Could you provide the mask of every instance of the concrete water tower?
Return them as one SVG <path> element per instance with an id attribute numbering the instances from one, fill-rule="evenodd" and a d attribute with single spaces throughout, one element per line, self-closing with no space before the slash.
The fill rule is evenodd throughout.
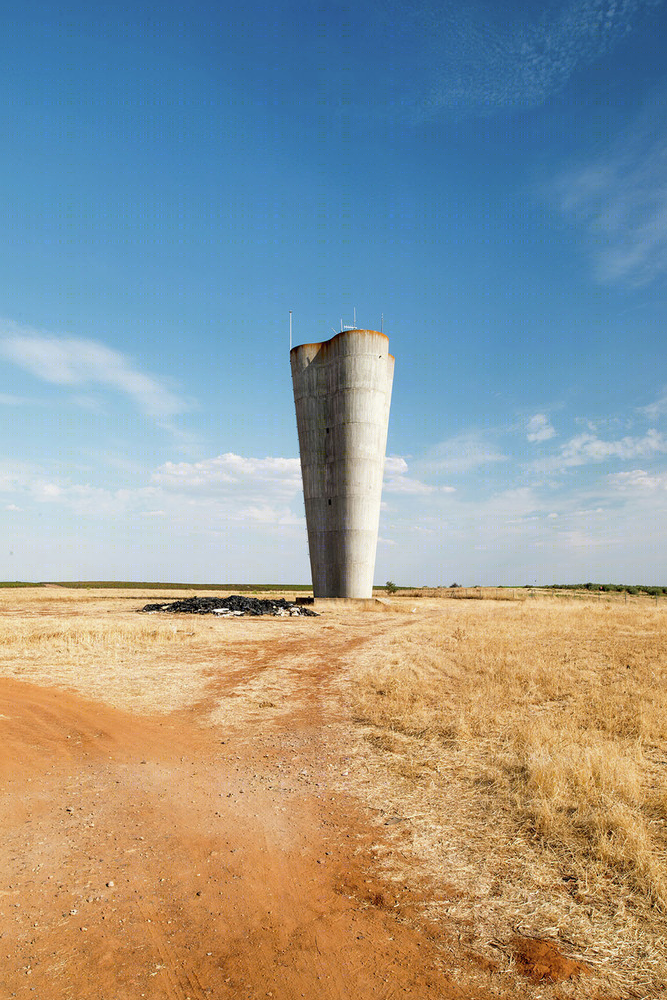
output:
<path id="1" fill-rule="evenodd" d="M 388 338 L 378 331 L 347 328 L 326 342 L 297 346 L 290 351 L 314 597 L 371 598 L 373 584 L 386 444 L 394 365 L 394 359 L 388 352 Z"/>

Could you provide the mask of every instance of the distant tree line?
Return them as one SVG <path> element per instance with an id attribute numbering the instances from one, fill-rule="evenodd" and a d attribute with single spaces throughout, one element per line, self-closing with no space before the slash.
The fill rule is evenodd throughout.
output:
<path id="1" fill-rule="evenodd" d="M 620 584 L 600 584 L 588 582 L 577 584 L 553 584 L 549 585 L 533 584 L 526 584 L 519 588 L 504 585 L 500 585 L 494 589 L 517 589 L 540 590 L 553 589 L 553 590 L 601 592 L 616 593 L 627 593 L 632 595 L 667 596 L 667 586 L 626 585 Z M 437 589 L 461 589 L 461 585 L 456 582 L 450 584 L 448 588 L 443 585 L 439 587 L 429 587 L 425 585 L 421 588 L 396 584 L 392 581 L 387 581 L 383 588 L 389 593 L 395 593 L 399 590 Z M 467 590 L 482 589 L 479 584 L 474 587 L 468 587 Z"/>
<path id="2" fill-rule="evenodd" d="M 612 584 L 596 584 L 588 582 L 584 584 L 575 584 L 571 585 L 557 584 L 547 585 L 539 589 L 578 590 L 585 590 L 595 592 L 626 592 L 634 595 L 643 594 L 654 596 L 667 595 L 667 587 L 659 586 L 630 585 Z M 525 585 L 525 589 L 535 589 L 530 585 Z"/>

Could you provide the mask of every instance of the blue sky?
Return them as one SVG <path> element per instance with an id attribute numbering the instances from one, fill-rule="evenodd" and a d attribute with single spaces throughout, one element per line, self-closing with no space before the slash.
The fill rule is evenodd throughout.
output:
<path id="1" fill-rule="evenodd" d="M 294 343 L 326 339 L 344 322 L 377 329 L 383 318 L 396 364 L 376 580 L 421 584 L 511 584 L 585 581 L 667 583 L 667 388 L 665 318 L 667 299 L 667 6 L 663 0 L 576 0 L 541 3 L 282 3 L 253 5 L 57 5 L 29 2 L 0 14 L 5 47 L 0 82 L 2 212 L 0 216 L 0 579 L 158 579 L 196 582 L 309 581 L 309 570 L 288 355 L 288 310 L 294 310 Z"/>

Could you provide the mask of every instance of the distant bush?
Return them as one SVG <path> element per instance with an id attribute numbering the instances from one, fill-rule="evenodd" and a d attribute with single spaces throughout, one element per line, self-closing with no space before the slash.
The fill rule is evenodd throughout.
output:
<path id="1" fill-rule="evenodd" d="M 398 591 L 398 587 L 393 581 L 387 581 L 385 585 L 385 588 L 388 594 L 394 594 Z"/>

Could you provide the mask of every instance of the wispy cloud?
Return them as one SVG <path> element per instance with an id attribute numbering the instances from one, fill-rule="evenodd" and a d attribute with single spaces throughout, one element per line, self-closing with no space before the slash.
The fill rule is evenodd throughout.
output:
<path id="1" fill-rule="evenodd" d="M 98 341 L 72 337 L 55 337 L 5 321 L 0 324 L 0 353 L 19 367 L 45 382 L 73 388 L 101 386 L 129 397 L 142 413 L 163 421 L 187 409 L 186 403 L 168 388 L 159 378 L 139 371 L 130 358 Z"/>
<path id="2" fill-rule="evenodd" d="M 643 286 L 667 272 L 667 138 L 656 130 L 656 121 L 664 120 L 667 98 L 663 94 L 653 102 L 615 146 L 607 150 L 600 160 L 571 170 L 559 178 L 555 185 L 557 202 L 561 211 L 585 230 L 598 281 L 606 283 L 620 281 L 636 287 Z"/>
<path id="3" fill-rule="evenodd" d="M 647 11 L 660 5 L 661 0 L 572 0 L 556 5 L 544 5 L 538 10 L 511 14 L 505 4 L 495 12 L 488 5 L 452 3 L 430 5 L 415 16 L 413 7 L 410 11 L 424 33 L 429 59 L 442 67 L 428 102 L 430 110 L 442 108 L 461 110 L 500 107 L 536 107 L 563 88 L 577 69 L 590 64 L 613 49 Z"/>
<path id="4" fill-rule="evenodd" d="M 545 414 L 538 413 L 531 418 L 528 422 L 527 429 L 527 439 L 531 442 L 537 443 L 551 439 L 556 435 L 556 431 Z"/>
<path id="5" fill-rule="evenodd" d="M 661 416 L 667 414 L 667 390 L 664 394 L 652 403 L 639 408 L 639 412 L 645 414 L 649 419 L 654 420 Z"/>
<path id="6" fill-rule="evenodd" d="M 30 404 L 32 405 L 32 401 L 24 397 L 4 393 L 0 393 L 0 405 L 5 406 L 10 406 L 12 407 Z"/>
<path id="7" fill-rule="evenodd" d="M 489 464 L 505 461 L 506 457 L 490 442 L 480 434 L 471 433 L 456 436 L 442 442 L 430 449 L 419 466 L 429 473 L 448 473 L 453 474 L 464 473 Z"/>

